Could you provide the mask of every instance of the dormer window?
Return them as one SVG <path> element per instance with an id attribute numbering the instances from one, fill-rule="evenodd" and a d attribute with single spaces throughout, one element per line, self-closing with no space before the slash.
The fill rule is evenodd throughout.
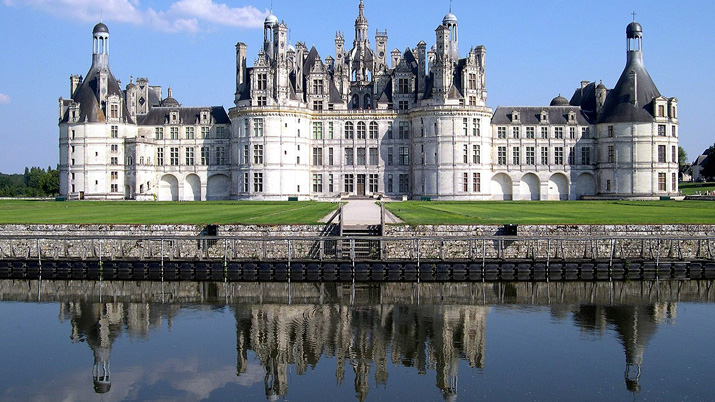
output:
<path id="1" fill-rule="evenodd" d="M 171 111 L 170 114 L 169 120 L 170 124 L 175 124 L 179 123 L 179 112 L 177 111 Z"/>
<path id="2" fill-rule="evenodd" d="M 200 115 L 200 124 L 208 124 L 210 123 L 209 118 L 210 120 L 210 115 L 208 110 L 201 110 Z"/>
<path id="3" fill-rule="evenodd" d="M 515 122 L 519 122 L 520 118 L 519 112 L 517 111 L 512 111 L 512 121 Z"/>
<path id="4" fill-rule="evenodd" d="M 576 119 L 576 115 L 575 112 L 571 111 L 568 114 L 568 122 L 570 123 L 574 123 Z"/>
<path id="5" fill-rule="evenodd" d="M 543 123 L 548 123 L 548 113 L 545 111 L 541 111 L 540 116 L 540 122 Z"/>

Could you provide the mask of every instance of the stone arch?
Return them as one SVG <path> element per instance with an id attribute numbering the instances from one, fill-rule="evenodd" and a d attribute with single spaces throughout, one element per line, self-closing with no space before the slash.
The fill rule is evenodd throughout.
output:
<path id="1" fill-rule="evenodd" d="M 491 188 L 492 198 L 495 200 L 512 200 L 513 194 L 512 185 L 513 187 L 512 179 L 508 175 L 503 173 L 500 173 L 492 177 L 491 184 Z"/>
<path id="2" fill-rule="evenodd" d="M 183 199 L 186 201 L 201 201 L 201 181 L 199 177 L 195 174 L 190 174 L 186 176 L 184 186 L 184 195 Z"/>
<path id="3" fill-rule="evenodd" d="M 556 173 L 550 177 L 548 185 L 548 200 L 569 200 L 569 186 L 568 179 L 565 175 L 560 173 Z"/>
<path id="4" fill-rule="evenodd" d="M 596 194 L 596 181 L 594 176 L 590 173 L 583 173 L 578 176 L 574 185 L 573 193 L 575 198 L 579 199 L 583 196 L 588 196 Z"/>
<path id="5" fill-rule="evenodd" d="M 539 177 L 532 173 L 528 173 L 522 176 L 520 186 L 520 200 L 540 200 L 540 189 L 541 183 Z"/>
<path id="6" fill-rule="evenodd" d="M 165 174 L 167 175 L 162 176 L 159 183 L 158 200 L 161 201 L 179 201 L 179 186 L 178 181 L 176 177 L 170 174 Z"/>
<path id="7" fill-rule="evenodd" d="M 225 200 L 230 199 L 231 182 L 229 176 L 222 174 L 216 174 L 208 178 L 207 185 L 207 189 L 206 200 Z"/>

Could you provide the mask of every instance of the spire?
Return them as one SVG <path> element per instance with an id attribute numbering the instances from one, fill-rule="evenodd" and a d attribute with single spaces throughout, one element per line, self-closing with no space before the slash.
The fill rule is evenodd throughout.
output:
<path id="1" fill-rule="evenodd" d="M 355 25 L 355 42 L 361 42 L 368 40 L 367 34 L 368 26 L 368 22 L 364 15 L 364 5 L 363 0 L 360 0 L 359 7 L 359 14 L 356 20 Z"/>

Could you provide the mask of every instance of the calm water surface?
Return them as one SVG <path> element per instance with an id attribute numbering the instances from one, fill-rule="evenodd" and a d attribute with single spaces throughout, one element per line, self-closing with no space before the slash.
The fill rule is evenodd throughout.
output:
<path id="1" fill-rule="evenodd" d="M 355 287 L 337 284 L 258 284 L 49 281 L 6 281 L 0 282 L 0 401 L 28 401 L 238 400 L 347 401 L 515 401 L 715 401 L 715 292 L 712 281 L 696 282 L 453 284 L 387 284 Z"/>

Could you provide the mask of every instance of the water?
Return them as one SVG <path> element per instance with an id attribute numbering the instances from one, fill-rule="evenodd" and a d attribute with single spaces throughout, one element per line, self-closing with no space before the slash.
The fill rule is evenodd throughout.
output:
<path id="1" fill-rule="evenodd" d="M 715 294 L 714 281 L 584 283 L 388 284 L 355 287 L 337 284 L 280 284 L 47 281 L 6 281 L 0 281 L 0 401 L 94 401 L 172 400 L 411 401 L 515 401 L 633 401 L 715 400 L 714 368 Z"/>

